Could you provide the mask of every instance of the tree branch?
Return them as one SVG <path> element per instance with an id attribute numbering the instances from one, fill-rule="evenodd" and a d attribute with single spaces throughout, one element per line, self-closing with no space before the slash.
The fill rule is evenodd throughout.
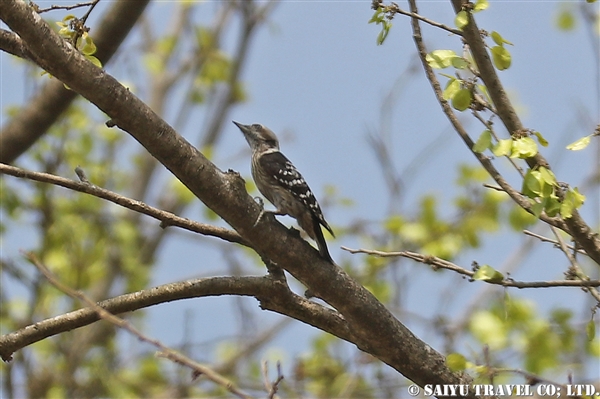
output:
<path id="1" fill-rule="evenodd" d="M 335 311 L 310 301 L 295 294 L 284 284 L 268 276 L 260 277 L 249 276 L 245 277 L 215 277 L 185 281 L 163 285 L 140 291 L 111 298 L 97 303 L 99 307 L 112 314 L 121 314 L 168 302 L 178 300 L 214 296 L 231 295 L 254 296 L 260 303 L 261 308 L 294 318 L 350 342 L 354 341 L 354 335 L 343 318 Z M 90 306 L 29 325 L 14 332 L 0 336 L 0 357 L 5 361 L 9 361 L 15 351 L 49 337 L 94 323 L 100 319 L 96 310 Z"/>
<path id="2" fill-rule="evenodd" d="M 0 138 L 0 163 L 11 163 L 37 141 L 68 107 L 77 96 L 76 92 L 66 89 L 63 83 L 54 79 L 47 82 L 32 100 L 14 117 L 3 126 Z M 139 1 L 130 1 L 114 2 L 112 7 L 98 24 L 98 30 L 93 32 L 94 41 L 97 47 L 96 57 L 105 65 L 107 64 L 137 21 L 150 0 L 141 0 Z M 40 61 L 35 59 L 35 52 L 31 52 L 25 44 L 15 41 L 18 36 L 11 32 L 11 37 L 3 35 L 7 39 L 11 39 L 14 45 L 19 44 L 22 55 L 40 65 Z M 3 38 L 0 36 L 0 47 L 5 49 Z"/>
<path id="3" fill-rule="evenodd" d="M 0 49 L 15 56 L 28 60 L 33 61 L 35 57 L 31 53 L 27 47 L 19 37 L 19 36 L 12 32 L 0 28 Z"/>
<path id="4" fill-rule="evenodd" d="M 184 355 L 164 345 L 159 341 L 151 338 L 142 333 L 127 321 L 116 316 L 101 307 L 80 291 L 76 291 L 61 282 L 45 265 L 40 262 L 34 254 L 30 253 L 25 256 L 44 276 L 54 287 L 72 298 L 83 302 L 96 313 L 99 318 L 127 331 L 142 341 L 151 344 L 161 351 L 158 356 L 164 357 L 176 363 L 187 367 L 194 371 L 194 375 L 203 375 L 213 382 L 223 387 L 235 395 L 243 399 L 252 399 L 249 395 L 243 392 L 230 381 L 210 368 L 196 362 Z"/>
<path id="5" fill-rule="evenodd" d="M 434 269 L 441 268 L 454 271 L 460 274 L 471 278 L 475 275 L 474 271 L 466 269 L 453 263 L 437 257 L 429 255 L 425 255 L 410 251 L 387 252 L 375 250 L 361 249 L 354 249 L 343 247 L 341 248 L 353 254 L 361 253 L 383 257 L 403 257 L 411 259 L 421 263 L 431 265 Z M 503 279 L 502 281 L 484 280 L 488 284 L 498 285 L 506 287 L 525 288 L 539 288 L 562 287 L 600 287 L 600 280 L 562 280 L 531 282 L 523 282 L 510 279 Z"/>
<path id="6" fill-rule="evenodd" d="M 241 236 L 234 231 L 227 229 L 193 221 L 153 207 L 140 201 L 128 198 L 86 182 L 79 182 L 50 174 L 30 171 L 16 167 L 0 163 L 0 173 L 40 182 L 48 183 L 59 186 L 79 192 L 89 194 L 98 198 L 104 199 L 128 209 L 141 213 L 161 221 L 161 227 L 174 226 L 205 235 L 210 236 L 217 237 L 227 241 L 247 246 L 249 245 Z"/>
<path id="7" fill-rule="evenodd" d="M 380 0 L 374 0 L 372 8 L 376 9 L 379 7 L 383 7 L 386 12 L 392 15 L 396 13 L 418 19 L 419 20 L 430 25 L 447 31 L 458 36 L 463 36 L 462 31 L 448 26 L 444 24 L 438 22 L 427 18 L 419 14 L 413 12 L 409 12 L 405 11 L 399 7 L 396 3 L 392 2 L 389 6 L 383 6 Z"/>
<path id="8" fill-rule="evenodd" d="M 573 277 L 582 279 L 582 278 L 586 277 L 578 263 L 575 257 L 569 250 L 569 249 L 561 236 L 559 231 L 555 228 L 551 228 L 554 235 L 559 243 L 559 247 L 565 255 L 569 261 L 571 265 L 569 272 Z M 594 288 L 590 287 L 589 290 L 590 294 L 594 297 L 600 305 L 600 293 Z"/>
<path id="9" fill-rule="evenodd" d="M 546 242 L 554 244 L 555 247 L 560 248 L 560 243 L 557 241 L 533 232 L 528 230 L 523 230 L 524 234 L 538 239 L 542 242 Z M 576 248 L 570 245 L 566 245 L 568 246 L 566 247 L 573 251 L 587 256 L 587 254 L 582 250 L 578 248 Z"/>

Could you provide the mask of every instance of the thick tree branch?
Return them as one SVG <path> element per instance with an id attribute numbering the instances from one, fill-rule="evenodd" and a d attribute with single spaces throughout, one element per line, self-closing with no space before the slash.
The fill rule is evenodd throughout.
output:
<path id="1" fill-rule="evenodd" d="M 227 241 L 236 243 L 248 246 L 248 243 L 238 234 L 234 231 L 227 229 L 193 221 L 153 207 L 142 202 L 122 196 L 109 190 L 104 189 L 89 183 L 75 181 L 51 174 L 28 171 L 20 168 L 0 163 L 0 173 L 40 182 L 48 183 L 91 195 L 114 203 L 126 208 L 154 218 L 161 221 L 161 227 L 176 226 L 191 231 L 205 235 L 217 237 Z"/>
<path id="2" fill-rule="evenodd" d="M 66 89 L 62 82 L 53 79 L 47 82 L 32 100 L 13 118 L 3 127 L 0 137 L 0 163 L 11 163 L 37 141 L 60 116 L 68 107 L 77 96 L 77 92 Z M 105 65 L 112 57 L 118 48 L 135 24 L 150 0 L 141 0 L 139 1 L 130 1 L 114 2 L 112 7 L 99 23 L 97 29 L 92 32 L 97 49 L 95 56 Z M 21 54 L 12 53 L 18 56 L 23 56 L 40 64 L 35 58 L 35 52 L 31 52 L 18 36 L 13 33 L 8 37 L 4 32 L 0 37 L 0 46 L 5 49 L 3 38 L 12 40 L 7 45 L 13 44 L 13 50 L 17 43 Z"/>
<path id="3" fill-rule="evenodd" d="M 0 50 L 4 51 L 18 57 L 32 61 L 36 58 L 31 53 L 27 47 L 19 37 L 19 36 L 12 32 L 7 31 L 3 29 L 0 29 Z"/>
<path id="4" fill-rule="evenodd" d="M 262 277 L 213 277 L 168 284 L 116 297 L 98 302 L 98 306 L 112 314 L 121 314 L 172 301 L 211 296 L 233 295 L 254 296 L 260 303 L 261 308 L 294 318 L 350 342 L 355 340 L 354 335 L 346 322 L 337 312 L 310 301 L 291 292 L 285 284 L 268 276 Z M 100 319 L 95 309 L 88 307 L 41 321 L 0 337 L 0 357 L 8 362 L 15 351 L 49 337 L 94 323 Z"/>
<path id="5" fill-rule="evenodd" d="M 51 30 L 29 6 L 19 0 L 4 0 L 0 5 L 0 17 L 42 60 L 42 67 L 93 103 L 112 118 L 112 122 L 130 134 L 187 186 L 193 193 L 234 228 L 265 259 L 269 259 L 286 270 L 310 289 L 316 296 L 321 298 L 340 312 L 352 330 L 353 342 L 361 349 L 375 356 L 418 384 L 469 384 L 472 380 L 466 373 L 453 373 L 445 363 L 444 357 L 416 337 L 402 324 L 368 291 L 337 266 L 323 260 L 309 244 L 272 219 L 264 217 L 257 226 L 255 221 L 260 211 L 258 206 L 247 193 L 242 180 L 236 172 L 223 173 L 135 96 L 104 71 L 95 67 Z"/>

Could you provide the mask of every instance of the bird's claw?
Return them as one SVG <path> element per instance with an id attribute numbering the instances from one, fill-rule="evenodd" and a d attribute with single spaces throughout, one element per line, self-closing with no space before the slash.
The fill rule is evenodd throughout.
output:
<path id="1" fill-rule="evenodd" d="M 260 209 L 264 209 L 264 202 L 262 198 L 260 197 L 254 197 L 255 202 L 262 208 Z"/>
<path id="2" fill-rule="evenodd" d="M 258 216 L 253 226 L 253 228 L 257 226 L 257 225 L 260 221 L 264 215 L 266 213 L 268 213 L 263 209 L 261 209 L 261 211 Z M 262 200 L 261 201 L 262 203 Z"/>

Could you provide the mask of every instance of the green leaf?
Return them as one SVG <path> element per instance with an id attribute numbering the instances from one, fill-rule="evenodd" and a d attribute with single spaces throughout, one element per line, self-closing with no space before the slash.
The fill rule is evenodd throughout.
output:
<path id="1" fill-rule="evenodd" d="M 456 110 L 461 111 L 468 109 L 472 101 L 472 95 L 470 90 L 466 89 L 460 89 L 452 98 L 452 105 Z"/>
<path id="2" fill-rule="evenodd" d="M 468 67 L 469 63 L 464 58 L 460 57 L 457 56 L 451 60 L 451 65 L 455 68 L 460 69 L 464 69 Z"/>
<path id="3" fill-rule="evenodd" d="M 382 7 L 379 7 L 375 12 L 372 17 L 368 22 L 369 24 L 372 23 L 379 23 L 383 20 L 385 13 L 384 15 L 384 11 Z"/>
<path id="4" fill-rule="evenodd" d="M 573 211 L 581 207 L 585 200 L 585 196 L 580 193 L 576 187 L 572 189 L 570 189 L 566 192 L 565 197 L 561 205 L 560 213 L 564 218 L 568 218 L 572 217 Z"/>
<path id="5" fill-rule="evenodd" d="M 90 36 L 85 37 L 85 45 L 81 48 L 81 52 L 85 55 L 89 55 L 90 56 L 94 54 L 97 50 L 96 46 Z"/>
<path id="6" fill-rule="evenodd" d="M 456 14 L 454 22 L 456 27 L 459 29 L 461 29 L 464 27 L 468 25 L 469 20 L 468 13 L 464 10 L 462 10 Z"/>
<path id="7" fill-rule="evenodd" d="M 540 172 L 535 170 L 530 169 L 525 175 L 523 182 L 523 186 L 522 190 L 523 194 L 530 198 L 536 198 L 541 195 L 543 182 L 540 177 Z"/>
<path id="8" fill-rule="evenodd" d="M 584 202 L 586 198 L 585 195 L 584 195 L 579 192 L 577 187 L 570 189 L 567 193 L 567 194 L 571 194 L 573 197 L 576 208 L 579 208 Z"/>
<path id="9" fill-rule="evenodd" d="M 540 132 L 536 131 L 532 133 L 537 137 L 539 144 L 543 146 L 543 147 L 547 147 L 548 145 L 548 141 L 544 138 Z"/>
<path id="10" fill-rule="evenodd" d="M 537 169 L 540 173 L 540 177 L 545 183 L 549 185 L 556 186 L 557 184 L 556 178 L 552 171 L 542 166 Z"/>
<path id="11" fill-rule="evenodd" d="M 93 64 L 99 68 L 102 68 L 102 64 L 100 60 L 96 57 L 91 55 L 84 55 L 86 59 L 87 59 Z"/>
<path id="12" fill-rule="evenodd" d="M 488 103 L 492 103 L 494 101 L 492 101 L 486 86 L 481 84 L 480 84 L 476 86 L 484 96 L 486 100 Z"/>
<path id="13" fill-rule="evenodd" d="M 577 151 L 581 150 L 585 148 L 590 144 L 592 135 L 588 135 L 588 136 L 583 137 L 568 145 L 566 148 L 573 151 Z"/>
<path id="14" fill-rule="evenodd" d="M 492 39 L 497 45 L 502 46 L 503 44 L 503 40 L 502 36 L 498 33 L 499 32 L 493 31 L 490 35 Z"/>
<path id="15" fill-rule="evenodd" d="M 377 38 L 377 43 L 378 45 L 382 45 L 387 37 L 389 33 L 390 29 L 392 25 L 391 22 L 387 21 L 383 21 L 382 24 L 382 29 Z"/>
<path id="16" fill-rule="evenodd" d="M 507 49 L 502 46 L 494 46 L 491 50 L 492 54 L 493 62 L 498 70 L 505 70 L 509 68 L 511 64 L 511 56 Z"/>
<path id="17" fill-rule="evenodd" d="M 70 36 L 72 32 L 71 31 L 68 26 L 63 26 L 58 32 L 59 35 L 65 37 L 66 37 Z"/>
<path id="18" fill-rule="evenodd" d="M 490 148 L 492 138 L 490 130 L 485 130 L 480 136 L 477 141 L 474 145 L 472 149 L 474 152 L 481 153 Z"/>
<path id="19" fill-rule="evenodd" d="M 498 316 L 488 311 L 476 311 L 471 317 L 469 324 L 469 329 L 475 338 L 481 342 L 486 344 L 493 350 L 504 348 L 508 342 L 508 334 L 506 325 Z"/>
<path id="20" fill-rule="evenodd" d="M 377 44 L 382 45 L 389 33 L 391 26 L 392 28 L 392 24 L 388 19 L 387 21 L 385 15 L 385 11 L 381 6 L 375 12 L 371 19 L 370 19 L 368 23 L 382 24 L 382 29 L 377 37 Z"/>
<path id="21" fill-rule="evenodd" d="M 539 202 L 533 202 L 532 207 L 531 205 L 531 210 L 534 216 L 536 216 L 538 219 L 544 209 L 544 204 Z"/>
<path id="22" fill-rule="evenodd" d="M 530 226 L 536 222 L 537 218 L 526 211 L 522 208 L 518 206 L 514 206 L 509 213 L 509 222 L 511 227 L 516 231 L 520 232 L 524 229 Z"/>
<path id="23" fill-rule="evenodd" d="M 426 55 L 426 60 L 432 68 L 441 69 L 447 68 L 452 65 L 452 62 L 454 58 L 458 57 L 454 51 L 450 50 L 435 50 Z"/>
<path id="24" fill-rule="evenodd" d="M 545 198 L 543 202 L 544 210 L 547 215 L 551 217 L 558 215 L 560 211 L 562 206 L 561 202 L 557 198 L 553 196 L 550 196 Z"/>
<path id="25" fill-rule="evenodd" d="M 474 6 L 473 11 L 476 12 L 482 11 L 488 8 L 489 6 L 489 4 L 487 0 L 477 0 Z"/>
<path id="26" fill-rule="evenodd" d="M 454 372 L 457 372 L 465 370 L 467 365 L 467 361 L 465 357 L 462 355 L 458 353 L 450 353 L 446 358 L 446 363 L 450 370 Z"/>
<path id="27" fill-rule="evenodd" d="M 404 219 L 399 215 L 392 215 L 391 217 L 384 222 L 384 228 L 388 231 L 394 234 L 398 234 L 401 230 L 405 223 Z"/>
<path id="28" fill-rule="evenodd" d="M 490 34 L 495 43 L 499 46 L 503 46 L 503 44 L 507 44 L 512 45 L 514 44 L 510 42 L 503 38 L 498 32 L 494 31 Z"/>
<path id="29" fill-rule="evenodd" d="M 475 280 L 494 282 L 500 282 L 504 280 L 503 274 L 488 265 L 483 265 L 476 271 L 473 277 L 474 281 Z"/>
<path id="30" fill-rule="evenodd" d="M 492 147 L 492 153 L 497 157 L 510 155 L 512 151 L 513 141 L 512 139 L 502 139 L 504 140 L 499 140 L 499 142 Z"/>
<path id="31" fill-rule="evenodd" d="M 532 138 L 528 137 L 523 137 L 516 140 L 514 140 L 512 148 L 511 158 L 517 158 L 526 159 L 535 156 L 538 152 L 537 144 Z"/>
<path id="32" fill-rule="evenodd" d="M 594 320 L 593 319 L 589 321 L 586 326 L 586 333 L 588 340 L 588 341 L 592 341 L 595 337 L 596 328 Z"/>
<path id="33" fill-rule="evenodd" d="M 443 92 L 443 97 L 445 100 L 449 100 L 454 97 L 455 94 L 460 90 L 461 86 L 461 82 L 455 78 L 451 78 L 453 79 L 449 80 Z"/>
<path id="34" fill-rule="evenodd" d="M 571 10 L 569 9 L 564 9 L 558 13 L 556 20 L 556 23 L 558 28 L 564 31 L 570 31 L 574 29 L 576 25 L 576 20 Z"/>

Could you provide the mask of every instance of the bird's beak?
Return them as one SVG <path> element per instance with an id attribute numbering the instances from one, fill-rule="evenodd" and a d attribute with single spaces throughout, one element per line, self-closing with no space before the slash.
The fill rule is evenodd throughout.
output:
<path id="1" fill-rule="evenodd" d="M 234 121 L 231 121 L 243 132 L 241 133 L 248 134 L 250 131 L 250 126 L 248 125 L 244 125 L 238 122 Z"/>

